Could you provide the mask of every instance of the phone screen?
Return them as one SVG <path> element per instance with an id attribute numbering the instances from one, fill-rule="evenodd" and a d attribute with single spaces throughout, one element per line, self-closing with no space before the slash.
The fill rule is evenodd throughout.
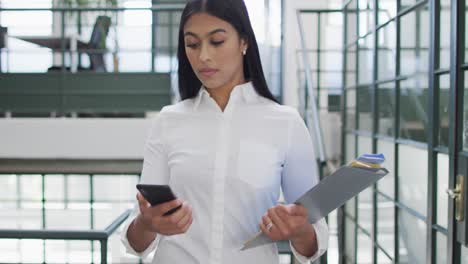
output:
<path id="1" fill-rule="evenodd" d="M 169 186 L 167 185 L 140 184 L 137 184 L 137 188 L 147 201 L 153 206 L 174 200 L 176 197 Z M 178 210 L 182 205 L 172 209 L 163 215 L 165 216 L 169 215 L 173 213 Z"/>

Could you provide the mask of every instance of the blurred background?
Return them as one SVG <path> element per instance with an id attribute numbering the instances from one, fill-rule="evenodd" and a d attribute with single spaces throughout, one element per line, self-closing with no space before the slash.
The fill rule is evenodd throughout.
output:
<path id="1" fill-rule="evenodd" d="M 468 178 L 468 120 L 467 116 L 468 102 L 465 90 L 468 86 L 468 37 L 466 33 L 468 4 L 462 0 L 245 0 L 259 45 L 264 72 L 270 89 L 280 102 L 297 108 L 305 120 L 315 144 L 321 179 L 363 153 L 383 153 L 386 157 L 385 166 L 392 172 L 378 183 L 367 189 L 328 217 L 330 232 L 329 251 L 316 263 L 455 263 L 468 263 Z M 178 101 L 176 56 L 180 15 L 186 0 L 0 0 L 0 263 L 139 263 L 149 261 L 127 255 L 119 239 L 119 233 L 133 203 L 141 169 L 143 145 L 151 118 L 164 106 Z M 281 263 L 295 263 L 287 242 L 278 242 Z"/>

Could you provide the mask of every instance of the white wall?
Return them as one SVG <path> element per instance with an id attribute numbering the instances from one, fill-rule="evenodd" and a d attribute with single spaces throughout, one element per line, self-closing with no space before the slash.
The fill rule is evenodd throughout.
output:
<path id="1" fill-rule="evenodd" d="M 57 158 L 68 159 L 142 159 L 143 147 L 148 131 L 151 119 L 71 119 L 59 118 L 55 119 L 49 118 L 1 118 L 0 123 L 0 158 L 43 159 L 53 159 Z"/>

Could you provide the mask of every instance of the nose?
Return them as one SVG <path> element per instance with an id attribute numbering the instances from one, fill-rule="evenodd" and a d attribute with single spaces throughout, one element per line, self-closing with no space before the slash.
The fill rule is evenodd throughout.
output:
<path id="1" fill-rule="evenodd" d="M 202 62 L 206 62 L 206 61 L 210 60 L 210 53 L 208 45 L 201 45 L 201 48 L 199 58 Z"/>

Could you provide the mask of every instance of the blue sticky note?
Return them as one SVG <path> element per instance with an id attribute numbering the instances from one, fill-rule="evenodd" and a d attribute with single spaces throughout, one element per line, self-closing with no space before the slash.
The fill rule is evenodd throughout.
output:
<path id="1" fill-rule="evenodd" d="M 373 164 L 382 164 L 385 160 L 385 159 L 384 155 L 380 153 L 381 154 L 365 154 L 357 158 L 357 160 L 363 162 Z"/>

